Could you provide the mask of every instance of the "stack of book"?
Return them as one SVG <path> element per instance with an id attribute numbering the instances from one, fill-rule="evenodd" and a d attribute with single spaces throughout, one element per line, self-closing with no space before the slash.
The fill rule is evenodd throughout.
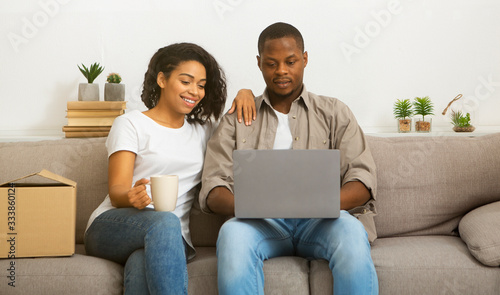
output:
<path id="1" fill-rule="evenodd" d="M 112 124 L 115 118 L 125 113 L 126 105 L 126 101 L 69 101 L 67 104 L 67 114 L 68 124 L 62 128 L 66 137 L 104 137 L 108 135 Z"/>

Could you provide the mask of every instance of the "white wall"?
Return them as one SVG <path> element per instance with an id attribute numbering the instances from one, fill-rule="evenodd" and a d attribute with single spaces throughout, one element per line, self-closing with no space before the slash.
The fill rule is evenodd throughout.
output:
<path id="1" fill-rule="evenodd" d="M 394 127 L 392 105 L 396 99 L 430 96 L 435 103 L 434 127 L 450 128 L 449 118 L 439 114 L 458 93 L 465 95 L 459 102 L 466 111 L 472 111 L 474 124 L 479 127 L 500 126 L 500 2 L 493 0 L 445 0 L 439 1 L 411 0 L 315 0 L 311 1 L 291 0 L 178 0 L 123 1 L 34 0 L 14 1 L 0 0 L 0 135 L 45 132 L 60 133 L 65 122 L 66 101 L 77 99 L 78 83 L 85 81 L 76 64 L 100 62 L 106 69 L 96 81 L 100 86 L 102 100 L 106 74 L 110 72 L 120 72 L 126 85 L 128 109 L 145 109 L 139 97 L 144 73 L 150 58 L 157 49 L 171 43 L 183 41 L 195 42 L 203 46 L 216 57 L 226 72 L 229 88 L 228 106 L 239 88 L 252 88 L 257 95 L 263 91 L 264 83 L 256 64 L 258 34 L 268 25 L 277 21 L 291 22 L 302 32 L 310 59 L 304 79 L 309 91 L 321 94 L 338 97 L 349 105 L 363 128 L 373 130 Z"/>

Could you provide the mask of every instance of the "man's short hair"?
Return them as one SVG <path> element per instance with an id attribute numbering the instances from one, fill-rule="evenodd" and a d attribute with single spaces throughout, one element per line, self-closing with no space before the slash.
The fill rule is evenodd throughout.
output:
<path id="1" fill-rule="evenodd" d="M 286 37 L 293 37 L 296 41 L 297 45 L 303 54 L 304 50 L 304 41 L 302 36 L 298 29 L 291 25 L 283 22 L 279 22 L 271 25 L 264 29 L 260 35 L 258 41 L 258 50 L 259 56 L 264 49 L 264 44 L 267 40 L 271 40 Z"/>

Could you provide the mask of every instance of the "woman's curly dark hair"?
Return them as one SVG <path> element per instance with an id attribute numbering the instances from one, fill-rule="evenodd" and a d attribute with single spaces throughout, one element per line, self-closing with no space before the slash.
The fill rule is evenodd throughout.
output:
<path id="1" fill-rule="evenodd" d="M 160 97 L 161 89 L 157 83 L 157 76 L 159 72 L 163 72 L 167 80 L 181 62 L 192 61 L 198 61 L 205 67 L 207 78 L 205 89 L 205 95 L 201 102 L 186 116 L 189 123 L 195 123 L 204 124 L 212 115 L 217 120 L 221 115 L 224 108 L 227 94 L 226 82 L 224 73 L 213 56 L 201 47 L 195 44 L 189 43 L 177 43 L 159 49 L 152 57 L 145 75 L 143 89 L 141 99 L 149 110 L 156 106 Z"/>

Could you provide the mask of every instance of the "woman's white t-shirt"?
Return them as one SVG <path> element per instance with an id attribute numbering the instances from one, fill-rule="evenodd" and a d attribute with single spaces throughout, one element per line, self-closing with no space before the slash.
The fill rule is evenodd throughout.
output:
<path id="1" fill-rule="evenodd" d="M 201 181 L 201 175 L 207 142 L 211 134 L 210 122 L 204 125 L 187 123 L 186 119 L 182 128 L 173 129 L 161 125 L 139 111 L 132 111 L 116 118 L 113 124 L 106 142 L 108 157 L 118 151 L 129 151 L 136 154 L 132 186 L 137 181 L 143 178 L 149 179 L 152 175 L 178 175 L 179 179 L 178 198 L 176 208 L 173 213 L 180 218 L 183 238 L 192 247 L 189 231 L 189 213 L 197 191 L 196 187 Z M 87 229 L 91 225 L 95 218 L 104 212 L 114 208 L 108 195 L 98 208 L 93 212 L 88 222 Z M 150 196 L 150 185 L 146 186 L 148 195 Z M 153 208 L 150 204 L 148 207 Z"/>

